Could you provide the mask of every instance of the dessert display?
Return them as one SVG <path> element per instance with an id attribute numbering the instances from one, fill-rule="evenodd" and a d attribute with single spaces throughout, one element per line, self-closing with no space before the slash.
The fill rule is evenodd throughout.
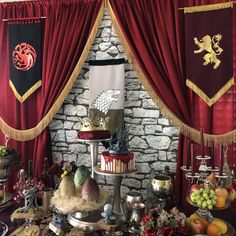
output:
<path id="1" fill-rule="evenodd" d="M 104 118 L 100 117 L 96 117 L 93 121 L 89 118 L 85 118 L 83 119 L 79 118 L 80 128 L 79 132 L 78 133 L 78 137 L 79 139 L 88 140 L 93 140 L 106 139 L 111 137 L 111 133 L 108 129 L 108 127 L 109 117 Z"/>
<path id="2" fill-rule="evenodd" d="M 83 166 L 79 166 L 73 179 L 72 175 L 67 168 L 62 175 L 62 179 L 57 190 L 56 190 L 52 199 L 52 205 L 59 211 L 64 214 L 67 214 L 71 212 L 88 212 L 96 210 L 102 207 L 106 202 L 108 198 L 108 193 L 99 187 L 95 179 L 91 178 L 88 174 L 89 171 L 87 167 Z"/>
<path id="3" fill-rule="evenodd" d="M 100 170 L 105 172 L 116 173 L 123 173 L 130 172 L 135 170 L 135 158 L 133 153 L 128 150 L 128 133 L 124 126 L 122 126 L 117 132 L 115 137 L 109 142 L 110 146 L 108 151 L 102 152 L 101 157 L 101 165 Z"/>

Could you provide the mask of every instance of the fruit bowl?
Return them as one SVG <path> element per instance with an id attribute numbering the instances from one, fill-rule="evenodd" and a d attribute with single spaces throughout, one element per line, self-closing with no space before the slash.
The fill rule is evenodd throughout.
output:
<path id="1" fill-rule="evenodd" d="M 235 236 L 235 231 L 234 227 L 230 224 L 226 222 L 225 222 L 227 225 L 227 232 L 225 234 L 221 234 L 221 236 Z M 193 236 L 207 236 L 207 234 L 196 234 Z"/>
<path id="2" fill-rule="evenodd" d="M 200 217 L 195 211 L 187 220 L 187 225 L 188 229 L 191 234 L 191 235 L 200 236 L 214 235 L 227 236 L 235 236 L 235 231 L 234 227 L 227 222 L 218 218 L 213 217 L 211 218 Z"/>
<path id="3" fill-rule="evenodd" d="M 226 201 L 225 206 L 221 208 L 219 208 L 213 207 L 212 209 L 206 208 L 204 208 L 204 209 L 212 211 L 213 210 L 224 210 L 230 207 L 231 204 L 230 201 Z M 198 206 L 198 205 L 191 201 L 189 194 L 186 198 L 186 201 L 191 205 L 198 208 L 202 208 Z"/>

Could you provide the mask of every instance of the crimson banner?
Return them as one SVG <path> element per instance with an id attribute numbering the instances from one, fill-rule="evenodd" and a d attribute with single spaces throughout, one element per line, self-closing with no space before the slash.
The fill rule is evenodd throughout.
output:
<path id="1" fill-rule="evenodd" d="M 185 38 L 186 60 L 186 74 L 187 76 L 186 85 L 202 98 L 209 106 L 213 105 L 234 83 L 233 72 L 233 60 L 232 31 L 233 27 L 232 23 L 233 17 L 232 11 L 233 3 L 223 3 L 221 4 L 215 4 L 204 6 L 185 8 Z"/>
<path id="2" fill-rule="evenodd" d="M 41 86 L 42 69 L 41 56 L 41 26 L 40 19 L 30 19 L 9 19 L 8 22 L 9 53 L 9 69 L 10 79 L 9 83 L 16 97 L 20 102 L 24 102 L 31 94 Z"/>

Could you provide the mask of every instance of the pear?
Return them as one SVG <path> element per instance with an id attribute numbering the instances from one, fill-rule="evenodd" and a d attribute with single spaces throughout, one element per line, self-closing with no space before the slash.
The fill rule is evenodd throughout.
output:
<path id="1" fill-rule="evenodd" d="M 204 181 L 204 187 L 207 188 L 213 189 L 213 190 L 218 187 L 217 181 L 215 175 L 215 174 L 213 171 Z"/>

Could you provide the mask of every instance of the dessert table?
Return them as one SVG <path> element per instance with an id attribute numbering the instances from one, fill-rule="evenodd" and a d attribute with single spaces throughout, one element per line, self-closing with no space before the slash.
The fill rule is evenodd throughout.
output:
<path id="1" fill-rule="evenodd" d="M 0 221 L 2 221 L 8 225 L 9 230 L 7 234 L 8 235 L 9 235 L 16 229 L 26 222 L 23 220 L 16 222 L 12 222 L 10 218 L 11 214 L 18 206 L 15 202 L 9 202 L 12 204 L 5 208 L 6 209 L 0 208 Z M 230 224 L 236 229 L 236 202 L 234 202 L 229 209 L 222 210 L 220 211 L 216 211 L 214 212 L 214 216 L 215 218 L 219 218 L 226 221 Z M 195 207 L 191 206 L 185 206 L 187 207 L 180 208 L 187 216 L 191 215 L 196 209 Z M 103 235 L 107 235 L 105 231 L 97 231 L 92 234 L 93 236 L 97 235 L 98 236 Z M 47 233 L 43 235 L 46 236 L 51 236 L 56 235 L 51 231 L 47 231 Z M 130 236 L 134 234 L 127 233 L 122 234 L 125 236 Z M 65 234 L 67 235 L 69 236 L 69 234 Z M 36 222 L 39 224 L 41 223 Z"/>

